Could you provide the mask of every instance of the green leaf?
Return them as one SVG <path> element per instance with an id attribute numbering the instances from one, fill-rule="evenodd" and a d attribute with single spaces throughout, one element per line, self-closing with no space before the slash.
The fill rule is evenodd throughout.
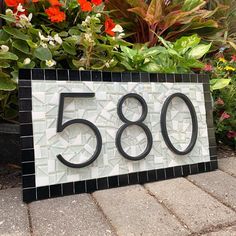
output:
<path id="1" fill-rule="evenodd" d="M 26 41 L 20 40 L 14 40 L 13 44 L 12 45 L 13 47 L 26 54 L 28 54 L 30 51 L 30 49 Z"/>
<path id="2" fill-rule="evenodd" d="M 31 69 L 35 67 L 35 63 L 36 62 L 32 61 L 30 63 L 26 65 L 21 62 L 17 62 L 18 67 L 21 68 L 27 69 Z"/>
<path id="3" fill-rule="evenodd" d="M 229 85 L 229 84 L 231 81 L 231 79 L 223 79 L 219 78 L 221 79 L 211 79 L 210 81 L 211 89 L 212 91 L 222 89 Z"/>
<path id="4" fill-rule="evenodd" d="M 148 63 L 141 67 L 141 70 L 147 72 L 159 72 L 161 68 L 161 66 L 156 63 L 153 62 L 149 62 L 151 63 Z"/>
<path id="5" fill-rule="evenodd" d="M 40 47 L 38 48 L 36 48 L 33 54 L 34 56 L 35 57 L 42 61 L 49 60 L 53 59 L 52 58 L 52 54 L 51 52 L 48 48 Z"/>
<path id="6" fill-rule="evenodd" d="M 32 48 L 37 48 L 38 46 L 38 44 L 33 42 L 32 40 L 28 40 L 26 41 L 28 45 Z"/>
<path id="7" fill-rule="evenodd" d="M 199 59 L 205 55 L 209 50 L 210 49 L 212 44 L 207 44 L 209 45 L 204 44 L 200 44 L 200 45 L 195 46 L 197 47 L 192 48 L 188 54 L 189 58 L 192 58 Z"/>
<path id="8" fill-rule="evenodd" d="M 9 68 L 10 66 L 10 64 L 4 61 L 0 61 L 0 68 Z"/>
<path id="9" fill-rule="evenodd" d="M 188 36 L 182 37 L 175 42 L 174 45 L 173 49 L 177 51 L 178 53 L 182 54 L 186 53 L 189 49 L 194 47 L 198 45 L 200 43 L 201 39 L 200 37 L 199 37 L 195 34 L 191 36 Z"/>
<path id="10" fill-rule="evenodd" d="M 155 56 L 162 52 L 166 50 L 164 47 L 159 46 L 157 47 L 152 47 L 145 51 L 144 55 L 146 56 L 144 57 L 150 57 Z"/>
<path id="11" fill-rule="evenodd" d="M 185 0 L 183 5 L 182 8 L 183 11 L 189 11 L 200 5 L 205 1 L 201 0 Z"/>
<path id="12" fill-rule="evenodd" d="M 0 14 L 0 18 L 1 18 L 9 22 L 14 23 L 16 22 L 16 20 L 14 16 L 12 15 L 8 15 Z"/>
<path id="13" fill-rule="evenodd" d="M 5 30 L 0 29 L 0 41 L 5 42 L 5 43 L 9 40 L 10 36 L 9 34 L 4 31 Z"/>
<path id="14" fill-rule="evenodd" d="M 14 54 L 10 52 L 0 52 L 0 60 L 3 60 L 1 59 L 6 60 L 18 60 L 18 57 Z"/>
<path id="15" fill-rule="evenodd" d="M 66 53 L 67 52 L 68 54 L 75 55 L 76 55 L 76 50 L 74 46 L 73 46 L 69 43 L 64 41 L 62 44 L 62 46 Z"/>
<path id="16" fill-rule="evenodd" d="M 2 72 L 0 72 L 0 90 L 5 91 L 12 91 L 16 89 L 16 85 L 10 78 L 2 77 Z"/>
<path id="17" fill-rule="evenodd" d="M 28 40 L 29 38 L 29 36 L 23 33 L 19 30 L 18 29 L 6 26 L 4 26 L 3 29 L 5 32 L 11 35 L 15 38 L 21 39 L 24 40 Z"/>
<path id="18" fill-rule="evenodd" d="M 129 48 L 125 46 L 121 46 L 121 49 L 122 51 L 125 55 L 126 56 L 131 59 L 133 59 L 137 52 L 138 51 Z"/>

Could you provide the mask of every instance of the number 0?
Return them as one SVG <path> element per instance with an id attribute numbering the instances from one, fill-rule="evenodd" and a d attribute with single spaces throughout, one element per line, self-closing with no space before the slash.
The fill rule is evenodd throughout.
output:
<path id="1" fill-rule="evenodd" d="M 196 112 L 192 103 L 189 98 L 185 95 L 181 93 L 175 93 L 168 97 L 164 103 L 161 113 L 161 131 L 165 142 L 168 148 L 173 152 L 179 155 L 185 155 L 192 151 L 192 150 L 194 147 L 197 139 L 198 133 L 198 125 Z M 176 98 L 174 97 L 178 97 L 182 99 L 186 104 L 190 112 L 191 117 L 192 121 L 192 134 L 190 142 L 186 149 L 183 151 L 181 151 L 175 148 L 170 139 L 168 133 L 166 125 L 166 116 L 168 107 L 173 98 Z"/>

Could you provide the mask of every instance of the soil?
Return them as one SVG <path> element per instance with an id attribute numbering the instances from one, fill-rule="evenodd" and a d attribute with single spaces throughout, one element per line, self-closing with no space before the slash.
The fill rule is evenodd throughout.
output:
<path id="1" fill-rule="evenodd" d="M 11 164 L 0 164 L 0 190 L 3 189 L 11 188 L 16 187 L 20 187 L 21 185 L 21 167 L 17 165 Z M 235 157 L 236 159 L 236 151 L 229 147 L 228 146 L 220 145 L 218 148 L 218 159 L 222 158 L 226 158 Z"/>
<path id="2" fill-rule="evenodd" d="M 13 164 L 0 164 L 0 190 L 3 189 L 12 188 L 21 186 L 21 167 Z"/>

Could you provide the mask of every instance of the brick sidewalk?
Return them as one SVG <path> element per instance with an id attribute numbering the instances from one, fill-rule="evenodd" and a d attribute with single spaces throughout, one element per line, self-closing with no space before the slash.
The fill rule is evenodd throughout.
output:
<path id="1" fill-rule="evenodd" d="M 30 235 L 41 236 L 58 236 L 62 235 L 71 236 L 94 236 L 117 235 L 128 236 L 135 235 L 162 236 L 167 235 L 169 236 L 178 235 L 236 236 L 236 157 L 219 160 L 219 170 L 212 172 L 190 176 L 186 178 L 180 178 L 157 182 L 144 185 L 137 185 L 113 189 L 98 191 L 92 194 L 84 194 L 65 197 L 35 202 L 27 205 L 22 203 L 20 188 L 9 189 L 0 191 L 0 235 L 8 236 L 12 235 L 17 236 L 26 236 Z"/>

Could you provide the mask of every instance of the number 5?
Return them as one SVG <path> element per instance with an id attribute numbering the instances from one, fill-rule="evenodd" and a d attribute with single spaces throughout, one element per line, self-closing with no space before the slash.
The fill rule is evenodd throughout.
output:
<path id="1" fill-rule="evenodd" d="M 73 124 L 82 124 L 86 125 L 93 130 L 97 140 L 97 143 L 95 151 L 93 155 L 88 160 L 84 162 L 79 164 L 75 164 L 65 160 L 61 154 L 57 155 L 57 158 L 65 165 L 72 168 L 81 168 L 89 165 L 96 160 L 99 155 L 101 151 L 102 145 L 102 138 L 100 133 L 97 127 L 91 122 L 87 120 L 83 119 L 76 119 L 70 120 L 62 124 L 63 117 L 64 103 L 66 97 L 74 98 L 75 97 L 95 97 L 95 93 L 61 93 L 60 95 L 59 108 L 58 117 L 57 128 L 57 132 L 61 132 L 67 127 Z"/>

